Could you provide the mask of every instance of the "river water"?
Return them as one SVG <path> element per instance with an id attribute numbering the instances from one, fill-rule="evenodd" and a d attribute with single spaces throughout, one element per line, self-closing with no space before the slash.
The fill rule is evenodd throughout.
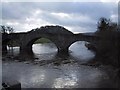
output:
<path id="1" fill-rule="evenodd" d="M 85 42 L 76 42 L 69 47 L 69 55 L 58 55 L 57 53 L 57 49 L 55 45 L 51 43 L 41 44 L 34 44 L 33 47 L 33 54 L 20 55 L 19 52 L 19 47 L 14 47 L 13 50 L 10 49 L 7 55 L 3 56 L 2 69 L 3 79 L 12 79 L 21 82 L 22 89 L 23 88 L 100 88 L 100 87 L 104 88 L 104 87 L 108 88 L 112 87 L 116 87 L 116 82 L 113 78 L 112 80 L 111 77 L 107 72 L 113 73 L 113 71 L 109 70 L 108 69 L 109 66 L 102 66 L 97 67 L 82 65 L 81 64 L 85 63 L 93 59 L 95 55 L 95 53 L 89 50 L 84 46 Z M 113 82 L 115 82 L 115 85 L 113 85 Z"/>

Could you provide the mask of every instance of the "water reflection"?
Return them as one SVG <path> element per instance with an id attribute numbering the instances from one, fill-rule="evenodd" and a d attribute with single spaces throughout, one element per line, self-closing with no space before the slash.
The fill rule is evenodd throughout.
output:
<path id="1" fill-rule="evenodd" d="M 19 53 L 19 47 L 13 47 L 13 49 L 9 49 L 8 47 L 8 54 L 6 55 L 11 55 L 18 58 L 15 59 L 28 60 L 40 61 L 45 60 L 60 60 L 58 59 L 64 60 L 68 60 L 72 59 L 82 62 L 80 63 L 85 62 L 86 62 L 92 59 L 93 57 L 94 59 L 95 54 L 91 51 L 86 48 L 84 44 L 86 43 L 81 41 L 80 41 L 78 42 L 77 42 L 73 44 L 69 47 L 69 52 L 68 54 L 58 53 L 57 52 L 57 47 L 52 43 L 36 44 L 35 43 L 32 47 L 34 48 L 32 48 L 33 52 L 32 53 L 28 52 L 23 53 Z"/>
<path id="2" fill-rule="evenodd" d="M 57 52 L 57 47 L 52 43 L 45 43 L 43 44 L 34 44 L 33 47 L 33 51 L 34 53 L 39 55 L 40 54 L 54 53 Z"/>
<path id="3" fill-rule="evenodd" d="M 108 86 L 112 86 L 108 84 L 109 83 L 111 83 L 111 81 L 107 79 L 104 79 L 104 77 L 108 77 L 108 75 L 102 70 L 97 68 L 86 66 L 81 65 L 78 63 L 74 63 L 75 60 L 82 62 L 85 62 L 89 60 L 94 57 L 94 55 L 91 51 L 87 50 L 87 49 L 84 45 L 85 42 L 76 42 L 68 49 L 71 50 L 70 55 L 71 56 L 66 56 L 66 55 L 62 57 L 58 55 L 57 54 L 57 49 L 51 44 L 37 44 L 33 45 L 33 54 L 24 54 L 20 56 L 18 52 L 19 52 L 19 48 L 13 48 L 12 54 L 10 50 L 8 54 L 9 54 L 21 57 L 21 61 L 15 61 L 18 59 L 14 58 L 10 61 L 11 60 L 5 61 L 3 61 L 3 68 L 2 72 L 3 76 L 15 79 L 21 82 L 22 86 L 22 88 L 94 88 L 99 87 L 99 85 L 106 87 L 106 81 L 108 85 Z M 24 63 L 26 58 L 28 58 L 29 62 L 29 65 L 28 63 Z M 47 63 L 46 65 L 46 60 L 47 62 L 49 61 L 53 63 Z M 41 64 L 35 64 L 35 62 L 39 62 Z M 103 84 L 101 83 L 105 82 L 105 84 Z M 45 61 L 45 65 L 44 63 L 43 61 Z M 30 58 L 32 58 L 34 59 L 30 59 Z M 31 62 L 30 60 L 31 60 L 33 61 Z M 42 66 L 40 65 L 43 64 Z"/>
<path id="4" fill-rule="evenodd" d="M 9 47 L 7 46 L 8 53 L 7 54 L 7 55 L 11 55 L 15 56 L 19 54 L 20 48 L 21 47 Z"/>
<path id="5" fill-rule="evenodd" d="M 56 78 L 54 81 L 53 88 L 75 88 L 77 84 L 78 79 L 76 73 L 74 72 L 73 72 L 69 73 L 70 74 L 66 73 L 69 75 L 67 75 L 64 76 L 63 74 L 60 78 Z"/>
<path id="6" fill-rule="evenodd" d="M 102 71 L 99 67 L 98 69 L 92 67 L 86 66 L 79 66 L 75 64 L 70 64 L 72 65 L 67 64 L 59 66 L 54 66 L 51 64 L 52 65 L 42 66 L 42 67 L 38 65 L 33 65 L 32 63 L 28 64 L 26 64 L 22 62 L 9 61 L 5 62 L 4 60 L 3 64 L 3 68 L 2 73 L 4 77 L 3 76 L 3 80 L 5 77 L 9 77 L 10 79 L 17 80 L 20 82 L 21 82 L 22 88 L 95 88 L 100 87 L 101 84 L 103 88 L 104 87 L 111 87 L 112 80 L 108 78 L 108 76 L 105 72 L 103 67 Z"/>
<path id="7" fill-rule="evenodd" d="M 22 77 L 20 77 L 20 81 L 22 85 L 22 87 L 30 87 L 28 88 L 33 87 L 38 87 L 43 84 L 44 84 L 45 80 L 45 76 L 46 78 L 45 74 L 45 70 L 41 70 L 41 68 L 39 71 L 37 67 L 37 69 L 33 68 L 35 69 L 32 68 L 32 71 L 27 74 L 27 72 L 25 76 L 24 77 L 25 71 L 24 74 L 23 73 Z M 27 70 L 31 71 L 28 69 L 27 69 Z"/>

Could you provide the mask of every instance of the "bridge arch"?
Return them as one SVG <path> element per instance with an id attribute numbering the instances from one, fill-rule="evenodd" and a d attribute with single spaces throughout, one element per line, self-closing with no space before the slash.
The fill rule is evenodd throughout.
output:
<path id="1" fill-rule="evenodd" d="M 88 61 L 95 57 L 95 53 L 88 49 L 85 45 L 85 43 L 90 43 L 86 41 L 75 41 L 75 42 L 71 44 L 69 48 L 70 56 L 83 62 L 86 62 L 87 59 Z"/>
<path id="2" fill-rule="evenodd" d="M 58 48 L 58 52 L 68 52 L 68 49 L 74 42 L 79 41 L 85 41 L 92 42 L 97 40 L 96 36 L 94 36 L 93 32 L 92 34 L 86 33 L 73 34 L 72 32 L 68 30 L 63 27 L 59 26 L 44 26 L 44 27 L 33 29 L 31 31 L 19 33 L 15 33 L 11 34 L 3 35 L 4 38 L 2 38 L 3 41 L 6 37 L 6 35 L 9 39 L 10 38 L 14 40 L 17 40 L 19 43 L 21 53 L 23 51 L 32 51 L 32 45 L 34 42 L 35 41 L 39 38 L 41 38 L 41 37 L 50 39 L 57 47 Z"/>
<path id="3" fill-rule="evenodd" d="M 63 27 L 59 26 L 44 26 L 46 27 L 37 28 L 32 30 L 27 33 L 28 34 L 24 36 L 22 40 L 23 40 L 22 44 L 21 45 L 21 51 L 23 50 L 32 51 L 32 45 L 37 39 L 43 37 L 41 38 L 46 38 L 50 40 L 55 44 L 58 49 L 58 53 L 60 51 L 64 51 L 68 49 L 68 46 L 70 42 L 69 41 L 69 37 L 72 37 L 70 36 L 74 34 Z M 68 38 L 65 37 L 68 36 Z"/>
<path id="4" fill-rule="evenodd" d="M 28 42 L 28 43 L 26 47 L 29 47 L 29 52 L 31 50 L 33 53 L 33 45 L 35 45 L 35 42 L 38 40 L 44 39 L 49 40 L 50 44 L 51 42 L 58 50 L 56 43 L 55 45 L 54 41 L 48 38 L 44 37 L 38 37 L 40 38 L 35 38 Z M 40 44 L 42 43 L 39 43 L 39 40 L 37 44 Z M 43 43 L 45 43 L 44 40 Z"/>
<path id="5" fill-rule="evenodd" d="M 92 42 L 89 40 L 85 40 L 83 39 L 82 41 L 80 37 L 79 40 L 77 37 L 76 39 L 72 41 L 69 45 L 69 48 L 74 44 L 78 42 L 85 42 L 84 45 L 87 49 L 94 51 L 96 51 L 96 46 L 95 48 L 94 42 Z M 90 47 L 88 46 L 91 45 Z"/>
<path id="6" fill-rule="evenodd" d="M 48 54 L 52 53 L 50 54 L 55 53 L 57 53 L 58 49 L 56 45 L 55 46 L 54 42 L 46 38 L 41 38 L 36 41 L 35 42 L 32 46 L 32 51 L 37 54 L 41 54 L 48 53 L 46 54 L 50 53 Z"/>
<path id="7" fill-rule="evenodd" d="M 42 38 L 48 39 L 49 40 L 58 48 L 54 40 L 49 37 L 45 37 L 41 36 L 39 37 L 35 37 L 31 39 L 27 42 L 26 41 L 26 45 L 25 43 L 23 50 L 24 48 L 27 52 L 28 51 L 32 52 L 32 47 L 35 42 L 36 41 Z M 21 46 L 21 48 L 22 48 L 22 47 Z"/>

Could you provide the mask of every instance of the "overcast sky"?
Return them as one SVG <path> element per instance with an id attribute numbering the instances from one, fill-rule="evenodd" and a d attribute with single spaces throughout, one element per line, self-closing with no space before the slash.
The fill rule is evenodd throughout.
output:
<path id="1" fill-rule="evenodd" d="M 117 22 L 118 18 L 118 4 L 114 2 L 105 3 L 104 0 L 101 0 L 101 2 L 2 2 L 2 25 L 5 25 L 10 26 L 14 28 L 16 32 L 25 32 L 35 28 L 47 25 L 59 25 L 63 26 L 69 30 L 75 33 L 82 32 L 92 32 L 96 31 L 98 19 L 102 17 L 110 18 L 112 21 Z"/>

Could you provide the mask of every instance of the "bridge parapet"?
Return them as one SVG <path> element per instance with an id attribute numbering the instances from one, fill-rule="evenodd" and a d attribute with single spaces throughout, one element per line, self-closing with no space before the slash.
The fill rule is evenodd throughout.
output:
<path id="1" fill-rule="evenodd" d="M 56 34 L 65 34 L 70 35 L 74 34 L 70 31 L 61 26 L 43 26 L 45 27 L 42 26 L 41 28 L 32 29 L 32 30 L 28 32 L 31 33 L 32 32 L 43 33 Z"/>

